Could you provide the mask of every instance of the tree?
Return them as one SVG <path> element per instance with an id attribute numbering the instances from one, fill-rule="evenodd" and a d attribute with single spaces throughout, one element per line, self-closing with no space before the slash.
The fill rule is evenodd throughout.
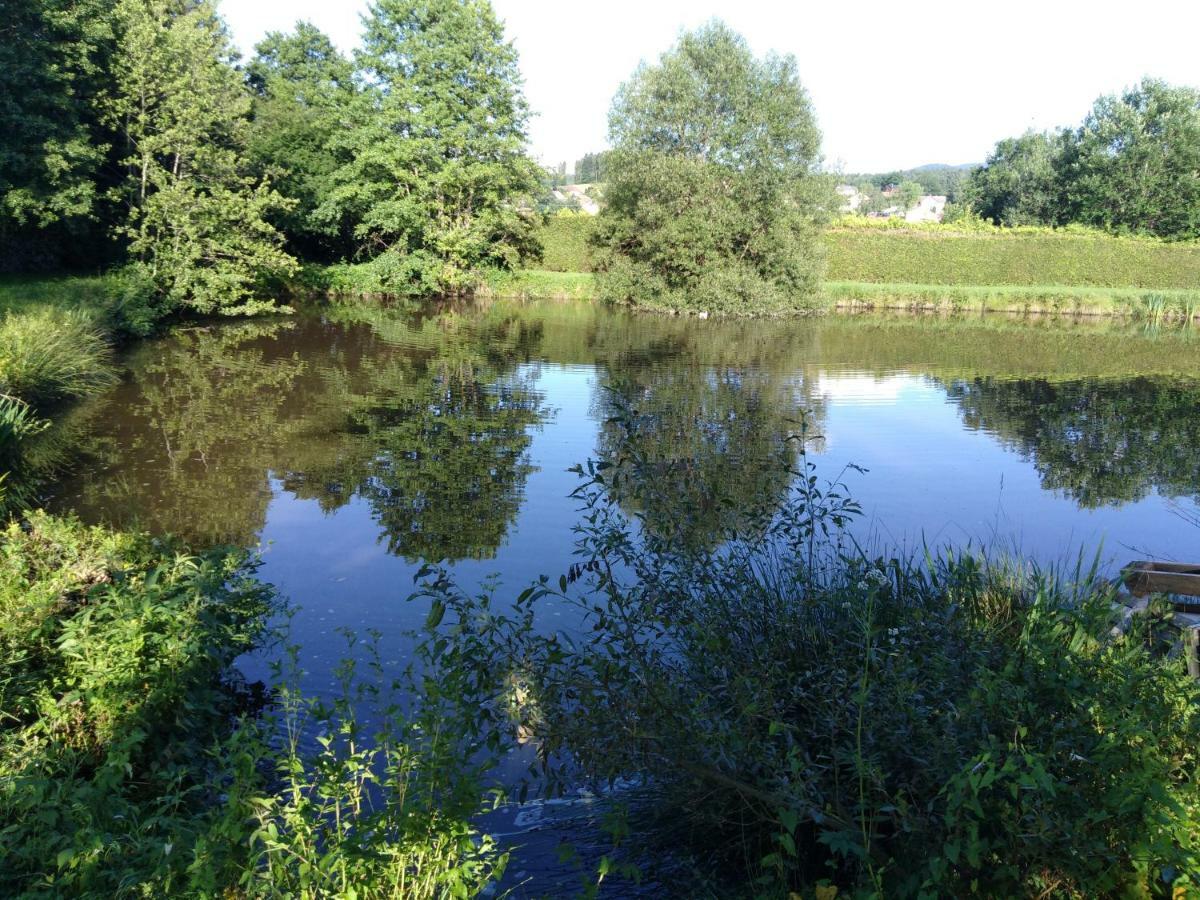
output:
<path id="1" fill-rule="evenodd" d="M 352 252 L 351 226 L 338 216 L 322 217 L 319 212 L 332 193 L 333 175 L 344 161 L 333 150 L 334 137 L 348 124 L 355 97 L 353 69 L 324 33 L 308 22 L 298 22 L 293 34 L 269 33 L 257 46 L 255 56 L 247 68 L 247 81 L 254 95 L 252 123 L 249 132 L 247 152 L 259 177 L 270 177 L 276 190 L 296 204 L 290 209 L 278 211 L 271 219 L 299 255 L 326 260 L 338 259 Z"/>
<path id="2" fill-rule="evenodd" d="M 97 215 L 105 185 L 102 172 L 113 140 L 99 120 L 95 100 L 108 74 L 114 47 L 113 18 L 110 5 L 100 0 L 6 0 L 0 30 L 0 269 L 26 268 L 41 261 L 47 267 L 89 262 L 88 256 L 98 252 L 103 233 Z"/>
<path id="3" fill-rule="evenodd" d="M 964 191 L 964 200 L 982 217 L 1001 226 L 1061 224 L 1067 214 L 1062 169 L 1071 138 L 1068 133 L 1052 134 L 1029 131 L 1020 137 L 1001 140 L 983 166 L 972 171 Z"/>
<path id="4" fill-rule="evenodd" d="M 924 192 L 923 186 L 919 182 L 909 180 L 901 183 L 896 190 L 894 196 L 894 203 L 903 214 L 918 204 Z"/>
<path id="5" fill-rule="evenodd" d="M 370 6 L 358 66 L 365 85 L 355 124 L 337 145 L 349 160 L 335 173 L 335 191 L 319 212 L 325 216 L 348 215 L 354 222 L 359 254 L 369 257 L 385 256 L 395 290 L 417 293 L 470 287 L 484 268 L 514 268 L 523 256 L 535 252 L 532 215 L 521 212 L 518 201 L 537 192 L 538 170 L 525 154 L 528 109 L 522 93 L 516 54 L 487 0 L 378 0 Z"/>
<path id="6" fill-rule="evenodd" d="M 1200 91 L 1186 87 L 1173 87 L 1160 80 L 1147 79 L 1122 95 L 1101 97 L 1075 134 L 1069 191 L 1081 221 L 1100 227 L 1184 239 L 1200 237 Z"/>
<path id="7" fill-rule="evenodd" d="M 108 123 L 122 136 L 126 177 L 117 194 L 128 213 L 118 232 L 129 239 L 129 252 L 151 279 L 170 310 L 184 306 L 201 313 L 246 314 L 272 307 L 270 301 L 254 300 L 254 294 L 267 278 L 289 274 L 296 264 L 281 248 L 282 238 L 265 218 L 285 202 L 267 183 L 249 176 L 245 149 L 250 98 L 232 64 L 234 56 L 226 30 L 210 0 L 121 0 L 116 9 L 122 49 L 114 68 L 114 85 L 105 105 Z"/>
<path id="8" fill-rule="evenodd" d="M 574 178 L 577 183 L 591 183 L 600 182 L 605 179 L 605 159 L 607 155 L 606 150 L 598 153 L 588 153 L 575 163 Z"/>
<path id="9" fill-rule="evenodd" d="M 611 153 L 607 157 L 607 202 L 597 226 L 599 285 L 605 300 L 649 306 L 729 312 L 765 312 L 795 306 L 817 289 L 823 265 L 818 225 L 832 206 L 832 184 L 818 172 L 820 136 L 792 56 L 755 59 L 743 39 L 718 21 L 683 36 L 654 66 L 641 66 L 618 92 L 610 118 Z"/>

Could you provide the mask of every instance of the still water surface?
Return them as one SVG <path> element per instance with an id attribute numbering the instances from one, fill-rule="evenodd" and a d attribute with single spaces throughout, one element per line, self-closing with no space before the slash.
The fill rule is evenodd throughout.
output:
<path id="1" fill-rule="evenodd" d="M 378 628 L 386 637 L 420 625 L 426 610 L 406 600 L 422 561 L 447 560 L 466 586 L 493 577 L 514 594 L 541 573 L 557 577 L 570 562 L 578 504 L 568 496 L 579 480 L 567 469 L 588 459 L 612 459 L 626 440 L 658 462 L 679 502 L 700 504 L 712 488 L 733 501 L 695 514 L 693 539 L 714 542 L 739 513 L 789 490 L 781 467 L 794 457 L 799 421 L 806 417 L 820 473 L 834 477 L 850 462 L 869 471 L 847 473 L 847 484 L 865 511 L 857 536 L 887 546 L 975 542 L 1013 547 L 1048 564 L 1099 550 L 1111 569 L 1132 558 L 1200 559 L 1196 496 L 1200 494 L 1200 342 L 1188 334 L 1047 323 L 839 318 L 781 322 L 729 322 L 638 316 L 579 305 L 497 303 L 416 310 L 329 306 L 271 320 L 188 329 L 141 346 L 127 358 L 124 381 L 108 395 L 77 411 L 72 425 L 86 436 L 84 464 L 59 487 L 52 505 L 87 519 L 173 532 L 195 542 L 262 546 L 263 574 L 302 609 L 292 622 L 293 637 L 303 646 L 309 692 L 323 693 L 344 647 L 337 630 Z M 610 421 L 623 408 L 633 424 L 623 430 Z M 649 525 L 672 510 L 642 509 Z M 398 642 L 383 649 L 398 659 L 405 654 Z"/>

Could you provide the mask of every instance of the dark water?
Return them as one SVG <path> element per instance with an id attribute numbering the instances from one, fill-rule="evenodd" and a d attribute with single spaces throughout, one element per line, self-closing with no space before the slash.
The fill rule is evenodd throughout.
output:
<path id="1" fill-rule="evenodd" d="M 1133 558 L 1200 559 L 1196 496 L 1200 493 L 1200 341 L 1177 331 L 1158 334 L 1042 322 L 832 319 L 780 322 L 721 322 L 619 314 L 581 305 L 498 303 L 417 311 L 333 307 L 274 319 L 186 330 L 136 349 L 120 387 L 75 415 L 87 452 L 77 475 L 64 481 L 52 503 L 88 519 L 174 532 L 191 540 L 263 546 L 263 574 L 301 608 L 292 625 L 315 693 L 323 692 L 344 645 L 336 630 L 378 628 L 386 636 L 420 624 L 426 610 L 406 600 L 422 560 L 447 560 L 467 585 L 495 576 L 514 593 L 541 572 L 557 578 L 569 562 L 578 503 L 567 496 L 579 481 L 567 469 L 589 458 L 611 458 L 626 439 L 652 459 L 672 461 L 670 483 L 682 503 L 701 503 L 707 485 L 720 486 L 733 503 L 697 511 L 692 526 L 697 541 L 714 540 L 738 513 L 788 490 L 781 468 L 794 452 L 799 419 L 806 415 L 821 471 L 834 476 L 848 462 L 870 470 L 847 478 L 866 515 L 856 528 L 862 539 L 905 547 L 971 540 L 1009 547 L 1049 563 L 1100 550 L 1110 568 Z M 637 414 L 633 431 L 617 429 L 608 421 L 619 407 Z M 673 510 L 642 510 L 651 526 Z"/>

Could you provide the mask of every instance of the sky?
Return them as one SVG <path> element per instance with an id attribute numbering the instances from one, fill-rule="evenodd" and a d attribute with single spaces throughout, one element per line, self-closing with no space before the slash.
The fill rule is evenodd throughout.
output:
<path id="1" fill-rule="evenodd" d="M 1117 93 L 1148 75 L 1200 87 L 1200 0 L 1048 0 L 885 2 L 802 0 L 612 0 L 587 4 L 549 0 L 492 0 L 519 53 L 526 95 L 534 114 L 530 127 L 531 152 L 549 166 L 606 147 L 607 115 L 613 94 L 641 60 L 655 61 L 680 34 L 716 16 L 744 35 L 755 53 L 793 53 L 823 132 L 826 168 L 846 172 L 880 172 L 926 164 L 981 162 L 999 138 L 1079 123 L 1099 95 Z M 356 46 L 365 0 L 222 0 L 220 7 L 244 55 L 269 30 L 289 30 L 297 18 L 312 21 L 348 53 Z"/>

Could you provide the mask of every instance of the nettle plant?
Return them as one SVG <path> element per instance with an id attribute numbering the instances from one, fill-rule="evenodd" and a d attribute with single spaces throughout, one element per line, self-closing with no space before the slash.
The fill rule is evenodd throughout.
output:
<path id="1" fill-rule="evenodd" d="M 847 530 L 860 512 L 840 477 L 822 481 L 802 424 L 795 432 L 790 489 L 733 518 L 718 542 L 683 540 L 696 498 L 677 511 L 677 527 L 651 531 L 641 509 L 669 484 L 662 461 L 631 451 L 580 467 L 577 559 L 556 583 L 544 577 L 508 603 L 462 594 L 443 571 L 425 581 L 447 641 L 445 663 L 468 670 L 459 682 L 481 688 L 472 698 L 498 728 L 516 726 L 538 746 L 530 784 L 552 794 L 575 782 L 636 784 L 659 799 L 667 826 L 658 835 L 675 850 L 689 846 L 717 872 L 767 896 L 821 884 L 877 895 L 1097 894 L 1188 890 L 1198 863 L 1197 686 L 1142 633 L 1113 637 L 1111 593 L 1092 566 L 1061 574 L 995 558 L 977 550 L 932 552 L 917 560 L 865 554 Z M 555 629 L 538 616 L 547 605 L 576 611 L 575 627 Z M 628 414 L 619 414 L 617 427 L 635 428 Z M 712 502 L 733 502 L 714 489 Z"/>

